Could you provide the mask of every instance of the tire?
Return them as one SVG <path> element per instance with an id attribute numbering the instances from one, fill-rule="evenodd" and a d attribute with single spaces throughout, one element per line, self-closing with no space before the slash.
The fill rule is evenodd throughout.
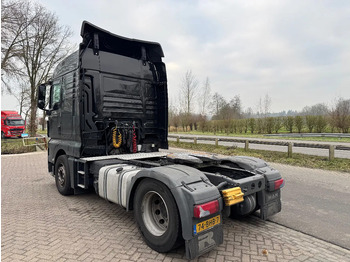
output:
<path id="1" fill-rule="evenodd" d="M 180 233 L 181 229 L 179 214 L 174 198 L 169 189 L 162 183 L 152 179 L 145 179 L 138 185 L 134 199 L 134 215 L 140 231 L 147 245 L 156 251 L 161 253 L 170 251 L 178 246 L 181 242 L 182 238 Z"/>
<path id="2" fill-rule="evenodd" d="M 2 130 L 1 135 L 1 139 L 5 139 L 6 138 L 4 132 Z"/>
<path id="3" fill-rule="evenodd" d="M 54 171 L 56 186 L 60 194 L 65 195 L 70 195 L 74 193 L 74 191 L 71 187 L 70 182 L 70 174 L 68 164 L 68 160 L 66 155 L 62 155 L 57 158 L 55 165 Z"/>

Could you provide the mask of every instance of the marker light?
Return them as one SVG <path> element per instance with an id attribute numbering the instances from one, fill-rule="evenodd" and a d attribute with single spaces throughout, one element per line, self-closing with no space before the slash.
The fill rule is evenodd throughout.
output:
<path id="1" fill-rule="evenodd" d="M 276 190 L 282 188 L 285 184 L 283 177 L 282 179 L 276 180 L 274 183 L 274 189 Z"/>

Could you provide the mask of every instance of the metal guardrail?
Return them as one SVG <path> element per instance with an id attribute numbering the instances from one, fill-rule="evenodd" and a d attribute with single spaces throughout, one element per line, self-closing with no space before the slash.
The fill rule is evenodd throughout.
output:
<path id="1" fill-rule="evenodd" d="M 42 150 L 43 150 L 42 145 L 47 151 L 48 146 L 46 137 L 25 137 L 27 138 L 22 138 L 23 144 L 23 146 L 34 146 L 38 147 L 36 148 L 38 151 L 38 148 Z M 26 141 L 29 141 L 34 139 L 35 143 L 31 144 L 26 143 Z"/>
<path id="2" fill-rule="evenodd" d="M 187 136 L 169 135 L 168 134 L 168 138 L 175 138 L 178 143 L 181 139 L 186 140 L 193 140 L 194 144 L 201 140 L 204 141 L 210 141 L 214 142 L 217 147 L 219 142 L 228 142 L 243 143 L 245 150 L 249 150 L 249 144 L 277 145 L 278 146 L 287 146 L 288 151 L 288 157 L 292 157 L 293 147 L 315 148 L 318 149 L 329 149 L 329 160 L 334 159 L 335 150 L 339 150 L 350 151 L 350 146 L 338 145 L 323 144 L 309 143 L 296 142 L 276 141 L 265 141 L 253 139 L 245 139 L 212 137 L 195 136 L 191 137 Z M 44 150 L 44 147 L 47 151 L 48 146 L 48 142 L 47 137 L 43 136 L 41 137 L 33 137 L 21 138 L 22 140 L 23 146 L 36 146 L 36 149 Z M 9 140 L 2 140 L 2 143 L 6 143 L 17 142 L 17 139 Z M 27 144 L 29 140 L 33 140 L 36 142 L 32 144 Z"/>
<path id="3" fill-rule="evenodd" d="M 217 137 L 216 138 L 210 137 L 204 137 L 200 136 L 196 137 L 183 136 L 173 135 L 168 135 L 168 138 L 175 138 L 178 143 L 181 139 L 186 140 L 193 140 L 195 145 L 199 140 L 206 141 L 210 141 L 214 142 L 217 147 L 219 142 L 232 142 L 241 143 L 245 144 L 245 150 L 249 150 L 249 144 L 260 144 L 269 145 L 288 146 L 288 157 L 292 157 L 292 148 L 295 147 L 313 148 L 322 149 L 329 149 L 329 160 L 334 160 L 334 150 L 341 150 L 350 151 L 350 146 L 338 145 L 324 144 L 308 143 L 296 142 L 274 141 L 267 141 L 248 139 L 225 138 L 221 138 Z"/>
<path id="4" fill-rule="evenodd" d="M 327 137 L 346 138 L 350 138 L 350 133 L 289 133 L 285 134 L 266 134 L 263 136 L 274 137 Z"/>

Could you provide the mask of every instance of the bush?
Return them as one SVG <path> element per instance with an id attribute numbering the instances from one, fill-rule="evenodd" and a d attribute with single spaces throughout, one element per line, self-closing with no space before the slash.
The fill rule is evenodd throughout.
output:
<path id="1" fill-rule="evenodd" d="M 255 118 L 250 118 L 249 121 L 249 125 L 248 123 L 249 127 L 249 128 L 252 134 L 253 134 L 255 130 L 256 124 Z"/>
<path id="2" fill-rule="evenodd" d="M 273 131 L 275 123 L 275 118 L 271 117 L 267 117 L 269 118 L 266 118 L 266 129 L 268 134 L 274 133 L 273 132 Z"/>
<path id="3" fill-rule="evenodd" d="M 304 122 L 302 117 L 300 116 L 295 116 L 294 120 L 295 124 L 295 126 L 297 129 L 298 133 L 302 133 L 301 132 L 303 128 Z"/>
<path id="4" fill-rule="evenodd" d="M 264 122 L 262 118 L 258 118 L 256 122 L 257 122 L 256 129 L 257 127 L 257 132 L 260 134 L 264 133 L 264 128 L 265 130 L 264 126 Z"/>
<path id="5" fill-rule="evenodd" d="M 277 134 L 282 127 L 282 118 L 280 117 L 276 117 L 274 123 L 274 130 L 276 134 Z"/>
<path id="6" fill-rule="evenodd" d="M 316 132 L 320 133 L 324 132 L 325 129 L 327 125 L 327 121 L 325 116 L 320 115 L 316 117 L 315 125 L 316 131 Z"/>
<path id="7" fill-rule="evenodd" d="M 293 132 L 294 121 L 294 117 L 290 116 L 288 116 L 284 118 L 284 125 L 287 130 L 291 133 Z"/>
<path id="8" fill-rule="evenodd" d="M 22 153 L 35 152 L 36 150 L 35 146 L 23 146 L 22 141 L 22 140 L 15 141 L 11 141 L 12 139 L 8 141 L 2 141 L 1 146 L 1 153 L 4 154 L 18 154 Z"/>
<path id="9" fill-rule="evenodd" d="M 305 120 L 307 128 L 309 133 L 313 133 L 312 132 L 316 124 L 316 120 L 317 116 L 311 115 L 307 115 L 309 116 L 305 116 Z"/>

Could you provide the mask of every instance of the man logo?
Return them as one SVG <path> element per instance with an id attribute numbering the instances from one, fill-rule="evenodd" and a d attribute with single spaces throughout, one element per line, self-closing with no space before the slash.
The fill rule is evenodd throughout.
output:
<path id="1" fill-rule="evenodd" d="M 213 238 L 213 232 L 208 232 L 208 233 L 201 235 L 198 238 L 198 246 L 199 252 L 200 252 L 205 249 L 211 246 L 216 244 Z"/>

